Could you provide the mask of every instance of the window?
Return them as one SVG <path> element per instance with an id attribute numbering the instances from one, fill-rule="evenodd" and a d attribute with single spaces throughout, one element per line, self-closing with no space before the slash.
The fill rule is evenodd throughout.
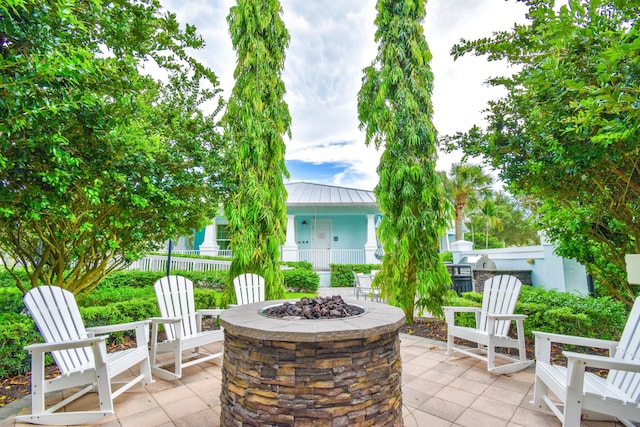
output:
<path id="1" fill-rule="evenodd" d="M 225 250 L 230 249 L 230 239 L 228 233 L 228 224 L 217 224 L 217 243 L 220 250 Z"/>

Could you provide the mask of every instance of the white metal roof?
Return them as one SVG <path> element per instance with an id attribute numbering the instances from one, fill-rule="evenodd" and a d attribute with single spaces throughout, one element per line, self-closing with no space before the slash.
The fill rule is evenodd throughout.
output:
<path id="1" fill-rule="evenodd" d="M 375 207 L 376 203 L 375 194 L 371 191 L 363 190 L 320 184 L 301 182 L 284 184 L 288 193 L 287 206 L 350 206 Z"/>

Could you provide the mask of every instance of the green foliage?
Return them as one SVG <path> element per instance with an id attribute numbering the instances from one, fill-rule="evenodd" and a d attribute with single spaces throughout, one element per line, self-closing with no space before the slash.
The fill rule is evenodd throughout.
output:
<path id="1" fill-rule="evenodd" d="M 492 235 L 487 236 L 482 232 L 477 232 L 475 233 L 465 233 L 464 238 L 465 240 L 473 242 L 475 249 L 482 248 L 503 248 L 504 246 L 502 242 L 498 240 L 499 239 Z"/>
<path id="2" fill-rule="evenodd" d="M 26 265 L 27 280 L 16 274 L 17 286 L 24 292 L 40 284 L 60 286 L 76 294 L 94 287 L 105 276 L 172 236 L 182 235 L 205 225 L 216 213 L 226 173 L 223 142 L 216 129 L 216 112 L 205 116 L 200 109 L 203 103 L 219 102 L 217 76 L 186 53 L 204 44 L 191 25 L 181 29 L 173 14 L 165 13 L 157 0 L 118 1 L 115 5 L 97 1 L 27 1 L 0 3 L 0 183 L 0 257 L 10 270 Z M 158 82 L 141 73 L 144 61 L 157 64 L 167 78 Z"/>
<path id="3" fill-rule="evenodd" d="M 24 373 L 30 370 L 30 355 L 22 348 L 27 344 L 42 342 L 42 338 L 36 331 L 35 325 L 33 321 L 30 317 L 12 312 L 4 312 L 3 310 L 0 314 L 0 378 Z M 47 363 L 51 363 L 51 357 L 47 356 Z"/>
<path id="4" fill-rule="evenodd" d="M 444 252 L 440 253 L 440 259 L 443 263 L 445 262 L 452 263 L 453 261 L 453 253 L 450 251 L 446 251 L 448 252 Z"/>
<path id="5" fill-rule="evenodd" d="M 320 278 L 316 272 L 302 268 L 302 269 L 283 270 L 284 284 L 287 292 L 316 292 L 319 286 Z"/>
<path id="6" fill-rule="evenodd" d="M 313 265 L 311 262 L 305 261 L 287 261 L 285 262 L 281 262 L 281 266 L 282 265 L 290 267 L 297 269 L 301 269 L 313 271 Z"/>
<path id="7" fill-rule="evenodd" d="M 470 53 L 488 56 L 489 60 L 506 60 L 518 71 L 509 76 L 492 78 L 488 84 L 505 88 L 507 96 L 490 102 L 487 111 L 488 129 L 474 128 L 453 138 L 454 145 L 469 155 L 484 157 L 499 173 L 511 193 L 530 202 L 536 221 L 549 239 L 557 245 L 556 254 L 582 262 L 598 282 L 617 299 L 631 305 L 635 297 L 625 277 L 624 254 L 640 252 L 640 223 L 637 219 L 640 202 L 639 168 L 637 160 L 640 156 L 640 110 L 638 106 L 638 89 L 640 85 L 640 2 L 628 2 L 591 0 L 573 1 L 558 7 L 551 0 L 529 1 L 528 24 L 515 26 L 512 30 L 494 33 L 492 37 L 473 41 L 462 40 L 451 52 L 457 57 Z"/>
<path id="8" fill-rule="evenodd" d="M 204 309 L 208 309 L 212 308 L 221 307 L 222 292 L 212 289 L 194 289 L 194 302 L 196 310 Z"/>
<path id="9" fill-rule="evenodd" d="M 384 148 L 378 168 L 379 180 L 375 193 L 383 216 L 379 230 L 379 237 L 385 253 L 380 273 L 375 278 L 374 285 L 379 284 L 382 297 L 403 309 L 408 323 L 412 322 L 416 306 L 436 314 L 442 313 L 441 305 L 451 279 L 439 257 L 439 239 L 448 227 L 451 216 L 451 206 L 445 195 L 441 177 L 435 170 L 437 155 L 436 132 L 432 123 L 432 104 L 433 76 L 429 64 L 431 54 L 424 36 L 423 21 L 426 13 L 424 1 L 402 0 L 378 0 L 375 39 L 378 44 L 377 55 L 371 66 L 365 68 L 358 100 L 358 113 L 361 129 L 365 130 L 365 141 Z"/>
<path id="10" fill-rule="evenodd" d="M 196 288 L 205 288 L 214 289 L 220 291 L 224 290 L 225 283 L 229 272 L 220 270 L 220 271 L 213 270 L 207 271 L 189 271 L 177 270 L 170 273 L 172 274 L 179 275 L 186 277 L 191 280 Z"/>
<path id="11" fill-rule="evenodd" d="M 113 302 L 114 299 L 108 303 L 99 305 L 79 307 L 82 318 L 86 327 L 96 326 L 100 326 L 144 320 L 150 317 L 156 317 L 160 315 L 154 293 L 152 298 L 137 298 Z"/>
<path id="12" fill-rule="evenodd" d="M 285 292 L 280 264 L 279 248 L 284 243 L 287 220 L 286 209 L 286 191 L 283 178 L 288 176 L 284 159 L 285 147 L 283 135 L 290 134 L 291 117 L 284 96 L 286 91 L 281 76 L 284 68 L 285 50 L 289 42 L 289 35 L 281 16 L 282 10 L 278 0 L 238 0 L 236 5 L 232 7 L 227 18 L 231 39 L 237 58 L 234 74 L 235 84 L 222 121 L 225 128 L 225 135 L 232 148 L 231 164 L 234 189 L 225 209 L 233 257 L 229 276 L 226 284 L 225 303 L 236 302 L 232 279 L 242 273 L 257 273 L 265 278 L 265 299 L 278 299 L 283 297 Z"/>
<path id="13" fill-rule="evenodd" d="M 0 312 L 3 313 L 13 312 L 14 313 L 20 313 L 24 310 L 24 306 L 22 300 L 23 295 L 21 291 L 14 287 L 0 287 Z"/>
<path id="14" fill-rule="evenodd" d="M 146 272 L 135 270 L 129 270 L 127 271 L 119 271 L 111 273 L 99 282 L 99 287 L 110 287 L 114 288 L 133 287 L 135 288 L 151 286 L 158 280 L 166 274 L 163 272 L 158 272 L 146 271 Z"/>
<path id="15" fill-rule="evenodd" d="M 331 287 L 354 287 L 354 279 L 353 272 L 370 274 L 371 270 L 381 270 L 381 264 L 330 264 L 331 275 L 330 282 Z"/>

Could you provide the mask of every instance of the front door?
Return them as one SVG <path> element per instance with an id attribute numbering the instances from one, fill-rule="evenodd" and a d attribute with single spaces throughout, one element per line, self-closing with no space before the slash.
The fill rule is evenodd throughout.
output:
<path id="1" fill-rule="evenodd" d="M 311 239 L 312 259 L 312 263 L 315 270 L 328 270 L 330 269 L 329 265 L 331 261 L 331 226 L 332 224 L 330 219 L 317 219 L 312 221 Z"/>

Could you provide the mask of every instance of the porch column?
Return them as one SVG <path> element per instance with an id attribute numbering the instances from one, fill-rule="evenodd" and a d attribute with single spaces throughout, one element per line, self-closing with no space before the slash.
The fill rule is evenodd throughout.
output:
<path id="1" fill-rule="evenodd" d="M 364 246 L 365 254 L 365 263 L 370 264 L 376 264 L 380 262 L 375 256 L 377 248 L 377 243 L 375 229 L 374 214 L 367 214 L 367 240 Z"/>
<path id="2" fill-rule="evenodd" d="M 295 215 L 287 215 L 286 241 L 282 247 L 282 253 L 281 255 L 282 261 L 298 261 L 298 246 L 296 242 L 295 229 Z"/>
<path id="3" fill-rule="evenodd" d="M 215 218 L 213 220 L 213 224 L 207 225 L 205 229 L 204 239 L 202 243 L 199 248 L 200 255 L 218 256 L 219 246 L 217 243 L 217 226 Z"/>

